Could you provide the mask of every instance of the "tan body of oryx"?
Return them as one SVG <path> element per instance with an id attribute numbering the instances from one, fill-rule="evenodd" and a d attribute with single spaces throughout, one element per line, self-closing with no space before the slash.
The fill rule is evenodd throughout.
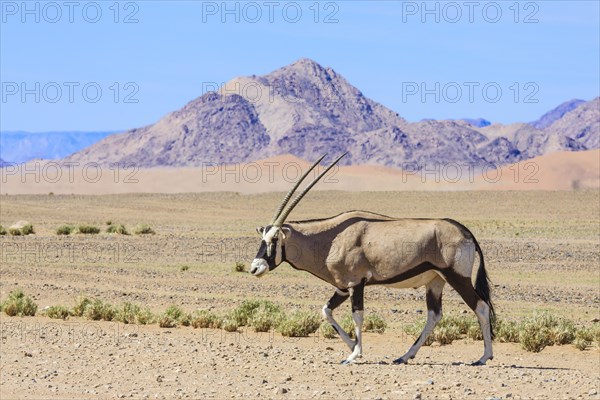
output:
<path id="1" fill-rule="evenodd" d="M 286 260 L 297 268 L 311 272 L 339 289 L 351 288 L 364 279 L 369 283 L 383 282 L 407 272 L 425 262 L 430 262 L 442 271 L 453 265 L 461 268 L 455 271 L 464 276 L 471 276 L 474 253 L 473 242 L 455 225 L 442 219 L 397 219 L 364 211 L 350 211 L 328 219 L 309 221 L 291 222 L 283 226 L 289 227 L 293 232 L 286 240 L 287 256 Z M 391 283 L 390 286 L 404 288 L 423 286 L 436 277 L 442 274 L 434 271 L 428 271 L 407 280 Z M 456 253 L 461 249 L 469 253 L 459 254 L 467 258 L 466 262 L 455 265 Z"/>
<path id="2" fill-rule="evenodd" d="M 331 218 L 283 223 L 290 212 L 310 189 L 341 157 L 334 162 L 298 195 L 288 207 L 284 209 L 291 196 L 310 171 L 321 161 L 323 156 L 300 179 L 284 199 L 269 226 L 257 228 L 262 238 L 261 245 L 249 271 L 255 276 L 262 276 L 285 261 L 297 269 L 306 271 L 336 287 L 335 293 L 323 308 L 323 314 L 352 352 L 343 363 L 350 363 L 362 354 L 362 330 L 364 307 L 363 303 L 365 287 L 371 285 L 383 285 L 400 288 L 425 286 L 428 314 L 424 330 L 405 355 L 397 359 L 394 363 L 405 363 L 414 356 L 442 317 L 442 291 L 447 282 L 453 287 L 477 316 L 484 341 L 484 355 L 474 364 L 481 365 L 493 358 L 492 343 L 492 324 L 494 313 L 482 251 L 475 237 L 465 226 L 451 219 L 400 219 L 364 211 L 349 211 Z M 333 310 L 351 297 L 356 340 L 352 340 L 333 317 Z M 474 286 L 471 278 L 476 252 L 479 258 L 479 265 Z"/>

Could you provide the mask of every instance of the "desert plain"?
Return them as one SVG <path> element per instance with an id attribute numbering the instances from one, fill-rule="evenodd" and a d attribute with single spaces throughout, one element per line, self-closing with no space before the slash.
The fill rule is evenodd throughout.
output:
<path id="1" fill-rule="evenodd" d="M 482 368 L 468 365 L 482 355 L 483 342 L 463 338 L 445 346 L 425 346 L 408 365 L 394 365 L 390 362 L 404 353 L 414 340 L 401 327 L 423 317 L 425 308 L 425 288 L 402 290 L 370 286 L 365 292 L 365 312 L 381 315 L 389 325 L 384 334 L 365 333 L 363 357 L 350 366 L 340 365 L 348 350 L 341 340 L 319 337 L 287 338 L 275 332 L 257 333 L 247 327 L 235 332 L 179 326 L 174 328 L 91 321 L 71 316 L 66 321 L 46 318 L 39 312 L 35 317 L 0 317 L 1 333 L 0 399 L 140 398 L 324 398 L 408 399 L 423 398 L 484 399 L 526 399 L 599 398 L 600 352 L 596 345 L 582 352 L 571 345 L 547 347 L 539 353 L 527 352 L 514 343 L 494 343 L 495 358 Z M 318 312 L 333 293 L 333 288 L 311 275 L 284 264 L 261 279 L 234 270 L 235 262 L 248 266 L 260 244 L 254 227 L 267 224 L 284 193 L 209 192 L 205 193 L 79 195 L 75 194 L 1 195 L 0 222 L 4 227 L 23 219 L 33 224 L 36 234 L 22 237 L 1 236 L 0 299 L 18 287 L 37 301 L 40 311 L 49 305 L 73 305 L 78 296 L 85 295 L 113 303 L 128 301 L 159 312 L 174 303 L 188 312 L 206 308 L 218 313 L 233 308 L 248 299 L 267 299 L 279 304 L 286 312 L 301 308 Z M 294 220 L 328 217 L 350 209 L 363 209 L 398 217 L 452 217 L 470 228 L 481 244 L 493 286 L 492 295 L 500 318 L 519 319 L 544 311 L 570 319 L 582 326 L 592 326 L 600 316 L 600 193 L 596 190 L 542 191 L 500 191 L 362 192 L 328 190 L 311 192 L 290 217 Z M 155 235 L 118 235 L 104 233 L 107 220 L 132 228 L 147 223 L 156 231 Z M 99 235 L 55 235 L 59 225 L 87 223 L 103 228 Z M 446 285 L 443 303 L 444 313 L 472 313 L 453 290 Z M 337 316 L 350 312 L 348 302 L 335 311 Z"/>

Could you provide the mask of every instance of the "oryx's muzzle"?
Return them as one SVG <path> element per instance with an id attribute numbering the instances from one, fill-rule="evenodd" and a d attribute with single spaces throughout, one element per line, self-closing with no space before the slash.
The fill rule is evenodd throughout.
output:
<path id="1" fill-rule="evenodd" d="M 252 261 L 250 272 L 253 276 L 259 277 L 261 276 L 269 270 L 269 267 L 267 263 L 264 259 L 261 258 L 257 258 Z"/>

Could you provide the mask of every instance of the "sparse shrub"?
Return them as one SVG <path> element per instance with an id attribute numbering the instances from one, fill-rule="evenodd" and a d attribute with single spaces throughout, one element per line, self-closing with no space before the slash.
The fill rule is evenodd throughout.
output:
<path id="1" fill-rule="evenodd" d="M 522 348 L 528 351 L 535 352 L 540 352 L 547 346 L 552 344 L 551 333 L 550 329 L 536 325 L 535 323 L 524 323 L 519 333 L 519 342 Z"/>
<path id="2" fill-rule="evenodd" d="M 180 266 L 180 271 L 184 272 L 188 270 L 189 270 L 190 267 L 187 265 L 184 265 Z"/>
<path id="3" fill-rule="evenodd" d="M 35 232 L 33 227 L 32 224 L 25 224 L 21 229 L 21 231 L 24 236 L 32 234 L 36 233 Z"/>
<path id="4" fill-rule="evenodd" d="M 108 226 L 109 226 L 113 224 L 114 223 L 110 220 L 108 220 L 104 223 Z"/>
<path id="5" fill-rule="evenodd" d="M 165 312 L 158 317 L 158 323 L 159 327 L 164 328 L 175 328 L 177 325 L 177 320 L 173 318 Z"/>
<path id="6" fill-rule="evenodd" d="M 112 321 L 115 316 L 115 310 L 113 306 L 108 303 L 103 303 L 100 299 L 95 299 L 87 305 L 83 313 L 83 317 L 90 320 L 99 320 Z"/>
<path id="7" fill-rule="evenodd" d="M 9 228 L 8 233 L 12 236 L 22 236 L 22 232 L 21 229 L 17 228 Z"/>
<path id="8" fill-rule="evenodd" d="M 376 314 L 369 314 L 364 318 L 363 329 L 365 332 L 369 332 L 384 333 L 387 326 L 385 322 L 382 317 Z"/>
<path id="9" fill-rule="evenodd" d="M 63 225 L 59 227 L 56 232 L 57 235 L 69 235 L 74 231 L 75 227 L 71 225 Z"/>
<path id="10" fill-rule="evenodd" d="M 433 339 L 439 343 L 439 344 L 444 345 L 451 344 L 454 340 L 459 339 L 461 335 L 458 326 L 448 324 L 448 325 L 436 327 L 432 333 Z"/>
<path id="11" fill-rule="evenodd" d="M 50 196 L 54 196 L 54 191 L 53 193 L 52 191 L 47 194 Z"/>
<path id="12" fill-rule="evenodd" d="M 572 343 L 574 341 L 576 333 L 576 329 L 572 321 L 564 319 L 560 319 L 551 329 L 551 339 L 554 345 L 563 345 Z"/>
<path id="13" fill-rule="evenodd" d="M 136 322 L 138 314 L 140 313 L 140 307 L 132 303 L 128 302 L 123 302 L 119 307 L 114 310 L 114 320 L 121 322 L 125 324 L 131 324 Z"/>
<path id="14" fill-rule="evenodd" d="M 470 329 L 474 326 L 478 327 L 479 326 L 478 322 L 475 317 L 470 315 L 457 314 L 448 314 L 443 316 L 443 317 L 438 324 L 439 327 L 452 327 L 458 330 L 459 334 L 463 335 L 467 335 Z"/>
<path id="15" fill-rule="evenodd" d="M 181 324 L 181 325 L 186 326 L 186 327 L 191 325 L 192 316 L 191 313 L 184 313 L 180 318 L 179 320 Z"/>
<path id="16" fill-rule="evenodd" d="M 321 319 L 319 315 L 310 311 L 295 311 L 281 321 L 277 329 L 283 336 L 294 337 L 299 337 L 306 336 L 317 331 L 321 323 Z"/>
<path id="17" fill-rule="evenodd" d="M 238 330 L 239 326 L 235 318 L 230 318 L 229 316 L 225 316 L 221 324 L 221 328 L 228 332 L 235 332 Z"/>
<path id="18" fill-rule="evenodd" d="M 271 328 L 276 328 L 284 317 L 280 307 L 270 302 L 267 301 L 260 304 L 257 308 L 253 310 L 248 321 L 248 324 L 253 327 L 256 332 L 268 332 Z"/>
<path id="19" fill-rule="evenodd" d="M 92 304 L 92 300 L 89 298 L 84 296 L 80 296 L 77 300 L 75 305 L 73 308 L 72 312 L 74 316 L 82 317 L 88 305 Z"/>
<path id="20" fill-rule="evenodd" d="M 134 231 L 134 232 L 136 235 L 155 234 L 155 232 L 153 228 L 146 224 L 145 224 L 138 226 Z"/>
<path id="21" fill-rule="evenodd" d="M 0 235 L 3 236 L 7 234 L 7 232 L 5 228 L 1 225 L 0 226 Z"/>
<path id="22" fill-rule="evenodd" d="M 156 318 L 149 308 L 146 308 L 142 310 L 138 310 L 138 312 L 136 316 L 136 322 L 139 324 L 145 325 L 154 323 L 156 320 Z"/>
<path id="23" fill-rule="evenodd" d="M 322 336 L 329 339 L 337 337 L 337 333 L 333 327 L 329 322 L 325 321 L 323 322 L 322 322 L 319 329 Z"/>
<path id="24" fill-rule="evenodd" d="M 36 314 L 38 306 L 31 297 L 25 295 L 21 289 L 17 289 L 11 292 L 10 292 L 6 300 L 2 304 L 2 310 L 9 316 L 33 316 Z"/>
<path id="25" fill-rule="evenodd" d="M 47 308 L 44 312 L 47 317 L 55 319 L 61 319 L 66 320 L 71 314 L 71 313 L 67 307 L 58 305 L 60 306 L 51 306 Z"/>
<path id="26" fill-rule="evenodd" d="M 85 234 L 96 234 L 100 233 L 100 229 L 96 226 L 84 224 L 78 226 L 78 233 Z"/>
<path id="27" fill-rule="evenodd" d="M 192 314 L 191 321 L 191 325 L 195 328 L 217 328 L 220 326 L 220 322 L 218 322 L 218 317 L 207 310 L 199 310 Z"/>
<path id="28" fill-rule="evenodd" d="M 600 346 L 600 326 L 594 325 L 592 328 L 586 327 L 581 328 L 576 331 L 575 336 L 573 343 L 577 349 L 584 351 L 591 346 L 595 340 L 597 346 Z"/>
<path id="29" fill-rule="evenodd" d="M 122 224 L 112 225 L 111 223 L 106 230 L 107 233 L 116 234 L 126 235 L 130 235 L 125 226 Z"/>
<path id="30" fill-rule="evenodd" d="M 245 265 L 243 262 L 237 261 L 234 266 L 234 272 L 246 272 Z"/>
<path id="31" fill-rule="evenodd" d="M 512 343 L 519 343 L 519 324 L 513 321 L 506 320 L 502 320 L 498 319 L 496 322 L 496 338 L 499 342 Z"/>
<path id="32" fill-rule="evenodd" d="M 183 310 L 179 307 L 175 305 L 170 305 L 165 312 L 165 316 L 166 315 L 171 318 L 177 322 L 181 319 L 184 314 Z"/>

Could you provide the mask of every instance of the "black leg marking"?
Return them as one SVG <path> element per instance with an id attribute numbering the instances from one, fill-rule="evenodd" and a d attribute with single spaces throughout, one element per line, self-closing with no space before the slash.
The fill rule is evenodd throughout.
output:
<path id="1" fill-rule="evenodd" d="M 460 275 L 453 271 L 445 271 L 444 275 L 449 284 L 453 287 L 471 309 L 475 310 L 477 306 L 477 302 L 481 299 L 477 294 L 472 284 L 470 277 L 464 277 Z"/>
<path id="2" fill-rule="evenodd" d="M 367 280 L 362 280 L 358 285 L 353 288 L 352 299 L 352 312 L 365 310 L 364 309 L 364 289 L 366 281 Z"/>
<path id="3" fill-rule="evenodd" d="M 439 315 L 441 311 L 442 302 L 441 301 L 441 293 L 438 298 L 436 296 L 432 290 L 427 290 L 426 297 L 426 302 L 428 310 L 434 311 L 433 312 L 437 315 Z"/>
<path id="4" fill-rule="evenodd" d="M 349 296 L 349 292 L 347 290 L 343 291 L 338 291 L 336 289 L 336 291 L 329 301 L 328 300 L 327 307 L 331 310 L 333 310 L 343 303 L 343 302 L 347 300 Z M 338 293 L 342 292 L 342 294 Z"/>

